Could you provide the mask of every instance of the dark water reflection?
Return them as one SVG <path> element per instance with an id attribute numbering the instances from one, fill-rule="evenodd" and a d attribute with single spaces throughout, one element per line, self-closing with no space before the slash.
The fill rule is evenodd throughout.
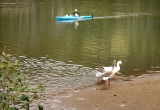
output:
<path id="1" fill-rule="evenodd" d="M 160 32 L 160 5 L 158 0 L 140 0 L 130 1 L 126 0 L 120 1 L 115 1 L 105 0 L 101 1 L 97 0 L 88 0 L 90 1 L 82 0 L 78 1 L 78 0 L 38 0 L 39 1 L 32 0 L 14 1 L 10 2 L 10 0 L 0 0 L 0 48 L 2 51 L 4 46 L 6 46 L 9 52 L 16 56 L 20 61 L 21 68 L 28 76 L 28 78 L 33 80 L 33 82 L 41 82 L 50 88 L 54 88 L 56 92 L 63 88 L 67 89 L 88 86 L 94 84 L 96 80 L 95 75 L 95 68 L 102 66 L 109 66 L 114 59 L 123 61 L 123 65 L 121 71 L 122 77 L 137 76 L 148 73 L 156 73 L 160 71 L 160 36 L 159 38 Z M 75 23 L 56 23 L 56 16 L 62 16 L 66 14 L 71 14 L 76 7 L 82 15 L 89 15 L 93 14 L 94 16 L 93 20 L 78 21 L 79 24 L 75 30 Z"/>

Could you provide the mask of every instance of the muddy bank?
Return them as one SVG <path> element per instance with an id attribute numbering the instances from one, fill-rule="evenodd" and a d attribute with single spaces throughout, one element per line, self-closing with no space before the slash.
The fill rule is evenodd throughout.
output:
<path id="1" fill-rule="evenodd" d="M 123 109 L 124 110 L 159 110 L 160 108 L 160 74 L 155 74 L 157 75 L 148 75 L 137 78 L 134 78 L 129 81 L 124 81 L 117 79 L 113 81 L 111 86 L 106 86 L 102 84 L 96 84 L 95 86 L 91 87 L 81 90 L 76 90 L 70 93 L 57 96 L 56 95 L 50 103 L 51 105 L 52 101 L 54 105 L 52 107 L 55 109 L 65 109 L 69 110 L 73 109 L 80 110 L 119 110 Z M 44 105 L 44 109 L 47 109 L 47 106 Z"/>

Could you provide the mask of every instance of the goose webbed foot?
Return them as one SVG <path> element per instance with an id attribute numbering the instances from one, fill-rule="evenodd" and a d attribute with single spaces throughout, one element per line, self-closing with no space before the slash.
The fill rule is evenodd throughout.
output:
<path id="1" fill-rule="evenodd" d="M 111 85 L 110 79 L 108 84 Z"/>

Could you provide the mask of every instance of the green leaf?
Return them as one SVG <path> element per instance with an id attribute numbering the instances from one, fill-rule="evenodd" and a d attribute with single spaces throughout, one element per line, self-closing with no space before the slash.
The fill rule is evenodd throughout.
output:
<path id="1" fill-rule="evenodd" d="M 27 89 L 27 86 L 24 86 L 20 88 L 20 91 L 23 91 Z"/>
<path id="2" fill-rule="evenodd" d="M 6 65 L 2 65 L 2 69 L 6 70 Z"/>
<path id="3" fill-rule="evenodd" d="M 0 94 L 0 98 L 3 98 L 7 96 L 3 94 Z"/>
<path id="4" fill-rule="evenodd" d="M 4 69 L 2 68 L 6 65 L 2 64 L 0 66 L 1 69 Z"/>
<path id="5" fill-rule="evenodd" d="M 43 106 L 39 104 L 38 103 L 38 108 L 39 110 L 43 110 Z"/>
<path id="6" fill-rule="evenodd" d="M 38 98 L 38 95 L 34 95 L 34 98 Z"/>
<path id="7" fill-rule="evenodd" d="M 18 60 L 16 60 L 14 64 L 16 67 L 18 64 Z"/>
<path id="8" fill-rule="evenodd" d="M 19 101 L 14 103 L 15 105 L 25 103 L 23 102 Z"/>
<path id="9" fill-rule="evenodd" d="M 19 99 L 23 101 L 25 101 L 29 102 L 29 96 L 28 96 L 24 94 L 19 98 Z"/>
<path id="10" fill-rule="evenodd" d="M 21 81 L 21 78 L 18 78 L 18 82 L 21 83 L 22 79 Z"/>
<path id="11" fill-rule="evenodd" d="M 38 88 L 41 88 L 42 86 L 41 82 L 38 86 Z"/>
<path id="12" fill-rule="evenodd" d="M 3 81 L 3 77 L 2 78 L 1 76 L 0 81 Z"/>
<path id="13" fill-rule="evenodd" d="M 27 110 L 29 110 L 29 104 L 25 105 L 24 105 L 20 108 L 24 109 L 23 108 Z"/>
<path id="14" fill-rule="evenodd" d="M 40 91 L 43 91 L 41 92 L 45 91 L 45 88 L 41 88 Z"/>
<path id="15" fill-rule="evenodd" d="M 12 91 L 15 89 L 12 87 L 10 87 L 9 90 Z"/>

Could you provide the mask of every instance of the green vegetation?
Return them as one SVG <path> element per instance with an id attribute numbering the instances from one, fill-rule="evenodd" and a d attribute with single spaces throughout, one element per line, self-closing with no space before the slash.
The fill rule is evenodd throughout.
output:
<path id="1" fill-rule="evenodd" d="M 0 56 L 0 109 L 3 110 L 17 110 L 22 109 L 29 110 L 30 103 L 34 101 L 33 100 L 38 98 L 39 96 L 38 92 L 39 93 L 42 89 L 42 84 L 37 85 L 39 86 L 31 85 L 27 82 L 29 81 L 25 81 L 23 74 L 23 73 L 20 72 L 18 65 L 18 61 L 12 61 L 11 56 L 10 54 L 6 54 L 4 50 Z M 39 103 L 38 106 L 39 110 L 42 110 L 43 108 Z"/>

